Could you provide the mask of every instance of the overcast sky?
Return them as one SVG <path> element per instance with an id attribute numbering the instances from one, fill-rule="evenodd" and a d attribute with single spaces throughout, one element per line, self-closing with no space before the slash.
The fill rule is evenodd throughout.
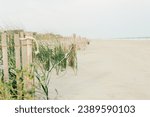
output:
<path id="1" fill-rule="evenodd" d="M 45 32 L 49 32 L 58 33 L 64 35 L 69 35 L 74 33 L 91 38 L 98 38 L 133 37 L 137 37 L 150 36 L 150 0 L 0 0 L 0 27 L 11 28 L 9 27 L 18 28 L 24 28 L 25 30 Z"/>

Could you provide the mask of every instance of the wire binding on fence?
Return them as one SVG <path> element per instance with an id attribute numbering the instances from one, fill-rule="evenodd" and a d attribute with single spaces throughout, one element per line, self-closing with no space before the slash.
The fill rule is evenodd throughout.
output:
<path id="1" fill-rule="evenodd" d="M 37 51 L 36 49 L 35 54 L 38 54 L 39 52 L 39 45 L 36 39 L 32 37 L 28 36 L 24 37 L 26 38 L 20 38 L 21 42 L 22 41 L 29 39 L 35 41 L 36 47 Z"/>

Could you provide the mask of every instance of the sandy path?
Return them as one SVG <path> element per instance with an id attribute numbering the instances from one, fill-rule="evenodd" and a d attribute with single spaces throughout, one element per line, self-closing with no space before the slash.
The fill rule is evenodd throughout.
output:
<path id="1" fill-rule="evenodd" d="M 112 41 L 108 40 L 104 41 L 91 41 L 91 43 L 85 51 L 80 51 L 78 54 L 78 62 L 79 66 L 77 76 L 70 69 L 62 78 L 53 79 L 51 86 L 57 88 L 60 94 L 60 99 L 150 99 L 150 41 L 140 41 L 136 40 L 132 41 L 126 40 L 114 40 Z"/>

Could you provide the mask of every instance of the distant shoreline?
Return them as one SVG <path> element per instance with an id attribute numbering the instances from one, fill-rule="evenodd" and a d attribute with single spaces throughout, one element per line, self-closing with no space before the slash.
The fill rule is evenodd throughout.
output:
<path id="1" fill-rule="evenodd" d="M 129 37 L 125 38 L 102 38 L 90 39 L 93 40 L 150 40 L 150 37 Z"/>

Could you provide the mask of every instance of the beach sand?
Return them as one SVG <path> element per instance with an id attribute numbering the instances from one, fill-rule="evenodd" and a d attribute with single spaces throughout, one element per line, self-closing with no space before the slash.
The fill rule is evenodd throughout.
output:
<path id="1" fill-rule="evenodd" d="M 118 100 L 125 99 L 123 100 L 132 99 L 140 100 L 143 99 L 150 99 L 150 40 L 96 40 L 92 40 L 85 50 L 78 51 L 78 70 L 76 75 L 70 68 L 67 72 L 60 74 L 60 76 L 56 78 L 53 77 L 51 81 L 50 88 L 54 89 L 55 88 L 59 91 L 59 95 L 56 99 L 63 99 L 72 100 L 76 99 L 81 100 L 81 99 L 88 100 L 107 100 L 105 99 L 114 100 Z"/>

